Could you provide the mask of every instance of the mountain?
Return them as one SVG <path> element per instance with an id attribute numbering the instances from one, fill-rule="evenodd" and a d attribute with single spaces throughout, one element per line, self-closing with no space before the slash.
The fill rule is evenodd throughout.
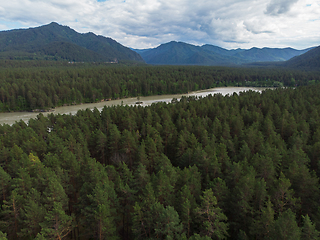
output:
<path id="1" fill-rule="evenodd" d="M 5 31 L 0 31 L 0 59 L 43 59 L 62 60 L 90 62 L 112 62 L 124 60 L 138 61 L 143 62 L 143 60 L 140 55 L 128 48 L 123 46 L 111 38 L 107 38 L 102 36 L 98 36 L 92 33 L 81 34 L 77 32 L 69 27 L 60 25 L 53 22 L 50 24 L 34 28 Z"/>
<path id="2" fill-rule="evenodd" d="M 226 54 L 220 54 L 208 49 L 201 47 L 181 42 L 172 41 L 168 43 L 163 44 L 156 48 L 144 50 L 134 50 L 140 53 L 140 54 L 147 64 L 151 64 L 183 65 L 233 65 L 238 63 L 239 61 L 242 62 L 241 59 L 231 57 Z"/>
<path id="3" fill-rule="evenodd" d="M 248 60 L 250 62 L 266 62 L 281 61 L 285 61 L 294 57 L 298 55 L 300 55 L 310 50 L 310 48 L 303 50 L 298 50 L 291 48 L 262 48 L 262 49 L 254 47 L 248 50 L 241 51 L 234 54 L 233 56 L 236 57 Z"/>
<path id="4" fill-rule="evenodd" d="M 318 46 L 303 54 L 299 56 L 297 56 L 289 60 L 284 63 L 284 66 L 294 68 L 309 70 L 320 70 L 320 46 Z"/>
<path id="5" fill-rule="evenodd" d="M 252 48 L 247 50 L 243 49 L 238 49 L 228 50 L 220 47 L 207 44 L 202 46 L 196 46 L 181 42 L 172 41 L 161 45 L 156 48 L 150 49 L 134 50 L 141 55 L 147 64 L 176 65 L 237 65 L 246 64 L 254 62 L 264 62 L 285 61 L 295 56 L 300 55 L 311 49 L 299 50 L 291 48 L 285 48 L 281 49 L 277 48 Z"/>
<path id="6" fill-rule="evenodd" d="M 246 50 L 242 49 L 239 49 L 241 48 L 229 50 L 216 46 L 208 44 L 205 45 L 204 44 L 201 48 L 206 50 L 209 51 L 223 55 L 230 56 L 232 56 L 238 53 L 240 53 Z"/>

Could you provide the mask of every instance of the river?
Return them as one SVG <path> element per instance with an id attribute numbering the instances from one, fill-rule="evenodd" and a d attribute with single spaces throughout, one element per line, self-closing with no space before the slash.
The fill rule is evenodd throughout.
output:
<path id="1" fill-rule="evenodd" d="M 242 87 L 218 87 L 220 88 L 215 88 L 197 91 L 186 94 L 163 95 L 159 95 L 144 97 L 140 97 L 140 101 L 143 102 L 140 106 L 147 106 L 153 103 L 158 102 L 165 102 L 169 103 L 174 98 L 180 99 L 183 96 L 190 96 L 205 97 L 211 94 L 213 95 L 219 93 L 223 95 L 237 93 L 250 90 L 256 91 L 260 92 L 267 88 Z M 135 105 L 137 101 L 137 98 L 126 98 L 124 99 L 114 100 L 96 103 L 85 104 L 68 106 L 59 107 L 55 108 L 54 112 L 44 112 L 43 115 L 46 116 L 51 113 L 56 114 L 76 114 L 78 110 L 88 109 L 86 108 L 92 109 L 96 107 L 99 111 L 105 106 L 122 105 Z M 11 125 L 17 121 L 24 120 L 22 121 L 28 122 L 28 120 L 32 118 L 36 118 L 39 113 L 31 112 L 11 112 L 7 113 L 0 113 L 0 124 L 7 124 Z"/>

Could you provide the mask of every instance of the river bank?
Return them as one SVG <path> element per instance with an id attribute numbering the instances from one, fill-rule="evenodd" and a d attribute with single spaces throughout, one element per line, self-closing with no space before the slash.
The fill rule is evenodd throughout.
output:
<path id="1" fill-rule="evenodd" d="M 104 106 L 111 106 L 124 105 L 133 106 L 137 105 L 144 106 L 148 106 L 154 103 L 159 102 L 163 102 L 170 103 L 173 98 L 179 99 L 183 96 L 190 96 L 205 97 L 211 94 L 220 94 L 224 95 L 236 93 L 239 94 L 240 92 L 252 90 L 260 92 L 268 88 L 260 87 L 217 87 L 219 88 L 214 88 L 192 92 L 185 94 L 158 95 L 145 97 L 141 96 L 139 97 L 140 104 L 136 104 L 138 98 L 129 98 L 113 100 L 94 103 L 83 104 L 57 107 L 53 111 L 47 112 L 41 112 L 45 117 L 49 114 L 76 114 L 78 110 L 92 109 L 97 108 L 100 112 Z M 32 118 L 36 118 L 39 112 L 8 112 L 4 113 L 0 113 L 0 124 L 7 124 L 11 125 L 17 121 L 24 120 L 22 121 L 28 122 Z"/>

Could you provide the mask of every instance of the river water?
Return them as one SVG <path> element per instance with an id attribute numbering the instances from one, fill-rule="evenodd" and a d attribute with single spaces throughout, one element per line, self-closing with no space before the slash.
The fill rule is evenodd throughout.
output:
<path id="1" fill-rule="evenodd" d="M 261 92 L 267 88 L 242 87 L 218 87 L 220 88 L 215 88 L 197 91 L 186 94 L 163 95 L 159 95 L 144 97 L 140 97 L 140 101 L 143 102 L 140 106 L 147 106 L 153 103 L 158 102 L 165 102 L 169 103 L 174 98 L 180 99 L 183 96 L 190 96 L 205 97 L 211 94 L 213 95 L 219 93 L 223 95 L 231 94 L 251 90 Z M 88 109 L 86 108 L 92 109 L 96 107 L 100 111 L 104 106 L 128 105 L 136 105 L 137 98 L 126 98 L 124 99 L 107 101 L 103 102 L 86 104 L 59 107 L 55 108 L 54 112 L 44 112 L 43 115 L 46 116 L 51 113 L 58 114 L 76 114 L 78 110 Z M 11 125 L 17 121 L 24 120 L 22 121 L 28 122 L 28 120 L 32 118 L 36 118 L 39 113 L 29 112 L 11 112 L 7 113 L 0 113 L 0 124 L 7 124 Z"/>

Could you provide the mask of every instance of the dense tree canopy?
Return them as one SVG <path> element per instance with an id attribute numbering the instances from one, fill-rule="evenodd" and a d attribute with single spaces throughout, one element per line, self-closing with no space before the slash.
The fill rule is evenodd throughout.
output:
<path id="1" fill-rule="evenodd" d="M 81 110 L 75 115 L 38 115 L 37 119 L 32 119 L 27 123 L 20 121 L 11 126 L 4 124 L 0 128 L 0 239 L 192 239 L 276 239 L 318 239 L 320 223 L 319 200 L 320 153 L 320 84 L 311 86 L 267 90 L 261 93 L 251 91 L 227 96 L 217 95 L 204 98 L 185 97 L 171 104 L 157 103 L 145 108 L 138 106 L 105 107 L 102 111 Z M 134 71 L 155 71 L 159 68 L 142 68 Z M 197 68 L 181 72 L 182 75 L 189 74 Z M 179 74 L 179 68 L 173 68 L 172 74 Z M 122 72 L 126 70 L 113 68 L 109 71 Z M 86 76 L 96 73 L 88 71 Z"/>
<path id="2" fill-rule="evenodd" d="M 15 111 L 28 111 L 38 109 L 46 109 L 57 106 L 102 101 L 100 100 L 153 95 L 182 93 L 215 87 L 228 86 L 288 86 L 292 87 L 313 84 L 320 81 L 320 75 L 316 72 L 306 72 L 280 69 L 238 68 L 217 67 L 183 66 L 126 66 L 114 64 L 98 64 L 34 61 L 2 61 L 0 66 L 0 112 Z"/>

